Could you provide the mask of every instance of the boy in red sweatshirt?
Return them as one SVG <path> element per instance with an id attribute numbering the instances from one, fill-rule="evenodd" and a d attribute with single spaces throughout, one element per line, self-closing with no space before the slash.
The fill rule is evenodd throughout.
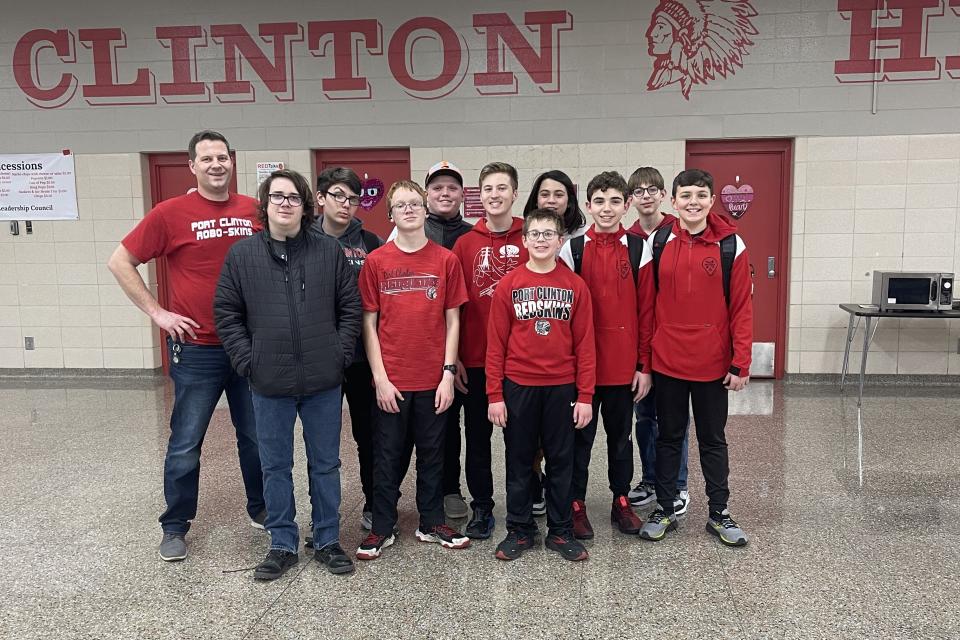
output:
<path id="1" fill-rule="evenodd" d="M 465 474 L 472 501 L 473 516 L 464 531 L 470 539 L 488 539 L 495 529 L 491 447 L 492 425 L 487 418 L 486 376 L 484 367 L 487 348 L 487 327 L 493 294 L 504 276 L 528 260 L 528 253 L 522 242 L 522 220 L 512 216 L 512 207 L 517 197 L 518 179 L 516 168 L 506 163 L 494 162 L 482 167 L 479 176 L 480 195 L 486 216 L 457 241 L 452 251 L 460 262 L 465 278 L 469 299 L 461 310 L 460 354 L 457 378 L 457 400 L 464 408 L 466 447 Z"/>
<path id="2" fill-rule="evenodd" d="M 592 400 L 595 382 L 596 358 L 591 297 L 585 283 L 569 269 L 559 266 L 556 259 L 564 229 L 562 218 L 554 211 L 541 209 L 528 213 L 523 223 L 523 242 L 529 253 L 529 260 L 500 280 L 492 300 L 488 328 L 486 363 L 489 421 L 503 429 L 506 453 L 507 536 L 497 547 L 496 558 L 512 561 L 536 544 L 538 529 L 532 514 L 532 462 L 541 441 L 546 461 L 548 534 L 546 546 L 572 561 L 588 559 L 588 552 L 572 533 L 570 487 L 573 463 L 574 430 L 584 428 L 592 418 Z"/>
<path id="3" fill-rule="evenodd" d="M 641 362 L 652 366 L 659 423 L 656 490 L 658 506 L 641 529 L 639 537 L 656 542 L 678 526 L 674 508 L 680 455 L 687 422 L 688 404 L 692 405 L 710 514 L 705 528 L 728 546 L 747 545 L 748 538 L 727 509 L 729 464 L 725 430 L 728 411 L 728 390 L 740 391 L 749 381 L 753 325 L 749 261 L 743 241 L 735 233 L 735 227 L 720 216 L 709 212 L 715 200 L 712 175 L 694 168 L 678 174 L 672 185 L 673 205 L 680 215 L 663 244 L 657 247 L 659 233 L 649 240 L 641 268 L 641 296 L 654 297 L 653 314 L 648 306 L 641 306 Z M 732 265 L 723 265 L 723 246 L 730 246 L 729 236 L 735 241 Z M 729 288 L 723 283 L 728 268 Z"/>
<path id="4" fill-rule="evenodd" d="M 583 429 L 575 432 L 574 463 L 571 491 L 574 535 L 579 539 L 591 539 L 594 535 L 585 504 L 590 459 L 601 410 L 607 438 L 607 461 L 609 486 L 613 496 L 611 520 L 622 533 L 637 534 L 642 524 L 631 508 L 628 498 L 633 471 L 633 455 L 631 439 L 631 426 L 634 403 L 647 394 L 649 387 L 640 384 L 650 378 L 641 376 L 637 355 L 639 342 L 637 274 L 644 241 L 627 235 L 621 221 L 628 208 L 627 183 L 618 172 L 604 172 L 592 178 L 587 187 L 586 209 L 595 221 L 582 238 L 569 239 L 561 250 L 560 259 L 583 278 L 591 293 L 597 353 L 596 387 L 592 404 L 593 420 Z"/>

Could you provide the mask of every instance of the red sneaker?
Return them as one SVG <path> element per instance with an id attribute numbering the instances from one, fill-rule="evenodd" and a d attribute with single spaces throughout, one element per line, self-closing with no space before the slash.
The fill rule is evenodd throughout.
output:
<path id="1" fill-rule="evenodd" d="M 572 504 L 573 520 L 573 530 L 575 539 L 592 539 L 595 535 L 591 524 L 588 518 L 584 501 L 580 500 L 574 500 Z"/>
<path id="2" fill-rule="evenodd" d="M 621 533 L 636 535 L 642 526 L 642 522 L 633 511 L 626 495 L 622 495 L 615 498 L 612 505 L 611 516 L 611 522 L 615 524 Z"/>

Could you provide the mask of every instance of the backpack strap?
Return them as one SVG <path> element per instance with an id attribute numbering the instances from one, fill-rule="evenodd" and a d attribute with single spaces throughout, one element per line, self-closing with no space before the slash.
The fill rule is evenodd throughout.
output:
<path id="1" fill-rule="evenodd" d="M 731 234 L 720 241 L 721 267 L 724 295 L 728 306 L 730 302 L 731 273 L 736 255 L 737 243 L 737 234 Z"/>
<path id="2" fill-rule="evenodd" d="M 667 225 L 656 230 L 653 237 L 652 256 L 653 254 L 653 276 L 655 288 L 658 292 L 659 288 L 659 267 L 660 259 L 667 241 L 672 230 L 672 225 Z"/>
<path id="3" fill-rule="evenodd" d="M 573 261 L 574 272 L 580 274 L 582 270 L 582 265 L 585 242 L 584 236 L 581 235 L 571 238 L 570 245 Z"/>
<path id="4" fill-rule="evenodd" d="M 641 261 L 643 250 L 644 240 L 638 236 L 629 233 L 625 235 L 627 239 L 628 256 L 632 271 L 635 285 L 638 283 L 639 266 Z"/>

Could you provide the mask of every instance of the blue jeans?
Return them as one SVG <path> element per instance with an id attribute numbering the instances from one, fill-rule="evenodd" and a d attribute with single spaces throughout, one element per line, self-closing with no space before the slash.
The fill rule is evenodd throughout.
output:
<path id="1" fill-rule="evenodd" d="M 297 414 L 301 419 L 306 450 L 311 505 L 314 547 L 319 549 L 339 540 L 339 510 L 341 498 L 339 445 L 341 426 L 341 390 L 339 386 L 312 395 L 276 397 L 265 396 L 253 391 L 252 395 L 262 464 L 267 515 L 265 526 L 271 536 L 271 548 L 294 552 L 299 549 L 299 529 L 295 521 L 296 513 L 292 476 L 293 462 L 294 430 Z"/>
<path id="2" fill-rule="evenodd" d="M 656 482 L 656 441 L 658 433 L 658 428 L 655 395 L 652 388 L 649 393 L 639 402 L 635 404 L 636 426 L 636 440 L 642 464 L 642 482 L 654 486 Z M 687 466 L 689 433 L 685 430 L 682 448 L 679 473 L 677 487 L 678 491 L 687 490 L 687 482 L 688 470 Z M 687 423 L 687 431 L 689 427 L 689 417 Z"/>
<path id="3" fill-rule="evenodd" d="M 253 410 L 247 379 L 235 374 L 225 350 L 218 345 L 177 344 L 179 350 L 175 355 L 172 341 L 168 339 L 167 346 L 170 357 L 170 374 L 174 384 L 175 399 L 170 424 L 171 431 L 164 466 L 164 492 L 167 508 L 159 519 L 164 533 L 186 533 L 197 512 L 201 447 L 213 413 L 222 393 L 226 392 L 232 421 L 235 426 L 241 473 L 246 493 L 248 515 L 252 518 L 264 509 L 262 476 Z"/>

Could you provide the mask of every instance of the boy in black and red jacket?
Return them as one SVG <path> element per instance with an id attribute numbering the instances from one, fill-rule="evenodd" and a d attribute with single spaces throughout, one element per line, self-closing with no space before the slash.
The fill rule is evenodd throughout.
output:
<path id="1" fill-rule="evenodd" d="M 613 495 L 611 520 L 622 533 L 637 534 L 642 524 L 632 509 L 628 499 L 633 470 L 631 426 L 634 403 L 647 394 L 650 388 L 641 386 L 642 377 L 638 362 L 639 346 L 637 272 L 642 254 L 643 240 L 629 236 L 621 223 L 629 205 L 626 180 L 617 172 L 604 172 L 592 178 L 587 187 L 586 209 L 595 221 L 583 237 L 567 240 L 559 257 L 583 279 L 591 292 L 597 353 L 596 387 L 593 400 L 593 420 L 583 429 L 575 432 L 574 466 L 571 490 L 574 535 L 579 539 L 591 539 L 594 535 L 585 504 L 590 459 L 601 410 L 607 438 L 607 463 L 609 487 Z"/>
<path id="2" fill-rule="evenodd" d="M 641 538 L 657 541 L 678 526 L 674 506 L 680 455 L 691 401 L 710 513 L 706 529 L 729 546 L 747 545 L 748 537 L 732 518 L 727 507 L 729 466 L 725 429 L 728 411 L 728 390 L 740 391 L 749 381 L 753 325 L 749 261 L 743 241 L 735 233 L 735 227 L 710 210 L 715 200 L 712 175 L 692 168 L 677 175 L 672 186 L 672 203 L 680 216 L 663 244 L 657 247 L 658 232 L 648 242 L 640 272 L 640 290 L 643 297 L 654 297 L 653 312 L 648 304 L 641 307 L 640 323 L 641 363 L 652 365 L 659 423 L 657 446 L 657 507 L 639 533 Z M 731 265 L 724 264 L 723 246 L 731 246 L 730 236 L 735 242 Z"/>
<path id="3" fill-rule="evenodd" d="M 532 475 L 530 471 L 538 446 L 542 442 L 546 461 L 548 537 L 545 545 L 569 560 L 586 560 L 589 554 L 572 533 L 570 486 L 573 466 L 574 430 L 583 428 L 591 421 L 596 365 L 592 303 L 586 284 L 568 268 L 556 264 L 563 231 L 563 220 L 553 210 L 534 210 L 523 220 L 524 242 L 530 259 L 503 278 L 494 293 L 488 327 L 486 366 L 489 422 L 503 429 L 506 452 L 507 536 L 497 547 L 496 558 L 511 561 L 535 545 L 538 532 L 532 513 Z"/>

